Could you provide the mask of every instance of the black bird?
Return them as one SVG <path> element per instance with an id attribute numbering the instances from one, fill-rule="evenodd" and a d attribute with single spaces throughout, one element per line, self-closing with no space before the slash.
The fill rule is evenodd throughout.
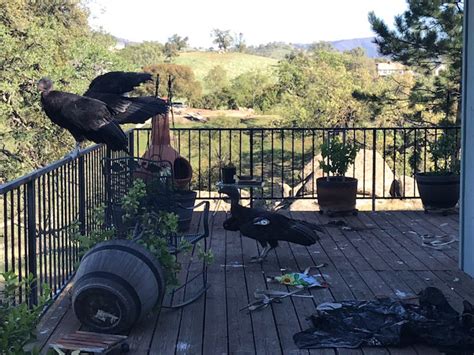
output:
<path id="1" fill-rule="evenodd" d="M 165 114 L 168 110 L 168 105 L 166 101 L 153 96 L 137 97 L 128 97 L 122 96 L 141 84 L 152 80 L 152 74 L 146 73 L 124 72 L 110 72 L 95 78 L 91 83 L 88 89 L 83 95 L 105 102 L 114 112 L 114 119 L 121 124 L 128 123 L 143 123 L 149 118 L 158 114 Z"/>
<path id="2" fill-rule="evenodd" d="M 278 213 L 252 208 L 244 207 L 239 204 L 240 195 L 237 189 L 233 187 L 223 187 L 218 192 L 228 195 L 231 201 L 231 217 L 224 221 L 223 225 L 224 229 L 232 231 L 239 231 L 245 236 L 258 241 L 263 248 L 259 256 L 252 258 L 254 261 L 263 262 L 270 250 L 278 246 L 278 241 L 286 241 L 307 246 L 314 244 L 319 238 L 317 231 L 323 231 L 319 226 L 304 221 L 292 219 Z"/>
<path id="3" fill-rule="evenodd" d="M 71 156 L 76 156 L 82 142 L 87 139 L 97 143 L 104 143 L 112 150 L 116 151 L 121 150 L 127 152 L 127 138 L 119 124 L 124 123 L 142 123 L 151 116 L 168 112 L 168 106 L 165 101 L 154 97 L 127 97 L 122 95 L 142 83 L 152 79 L 151 74 L 141 73 L 110 72 L 94 79 L 91 83 L 89 88 L 83 96 L 70 93 L 53 90 L 53 82 L 47 78 L 42 78 L 38 83 L 38 88 L 41 93 L 41 103 L 46 114 L 53 122 L 69 131 L 76 140 L 76 146 Z"/>

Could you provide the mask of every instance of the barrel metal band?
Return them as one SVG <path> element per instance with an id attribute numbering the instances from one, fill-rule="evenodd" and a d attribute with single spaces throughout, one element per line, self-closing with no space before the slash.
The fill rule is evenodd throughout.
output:
<path id="1" fill-rule="evenodd" d="M 134 324 L 139 317 L 141 313 L 141 302 L 139 297 L 135 289 L 126 280 L 119 276 L 115 274 L 109 272 L 101 271 L 94 271 L 89 273 L 88 273 L 81 277 L 76 283 L 79 284 L 79 282 L 84 281 L 91 278 L 102 278 L 110 280 L 117 283 L 121 286 L 128 292 L 132 299 L 136 307 L 137 312 L 137 316 L 133 321 Z"/>

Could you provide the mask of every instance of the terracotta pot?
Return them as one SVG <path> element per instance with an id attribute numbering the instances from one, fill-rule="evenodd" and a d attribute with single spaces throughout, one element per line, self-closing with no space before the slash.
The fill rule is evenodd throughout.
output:
<path id="1" fill-rule="evenodd" d="M 441 175 L 432 173 L 418 173 L 415 177 L 420 195 L 423 205 L 426 210 L 433 209 L 447 209 L 455 207 L 458 202 L 460 194 L 460 177 L 458 174 L 450 173 Z"/>
<path id="2" fill-rule="evenodd" d="M 317 194 L 318 203 L 320 207 L 320 212 L 325 212 L 329 214 L 341 212 L 356 212 L 357 179 L 349 177 L 333 176 L 331 177 L 321 177 L 316 180 Z"/>

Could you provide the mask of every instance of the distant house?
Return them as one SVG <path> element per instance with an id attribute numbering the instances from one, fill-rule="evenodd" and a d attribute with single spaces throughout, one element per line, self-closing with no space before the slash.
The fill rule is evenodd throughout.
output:
<path id="1" fill-rule="evenodd" d="M 388 76 L 396 74 L 404 74 L 407 70 L 405 66 L 399 63 L 393 62 L 382 62 L 376 64 L 377 72 L 379 76 Z"/>

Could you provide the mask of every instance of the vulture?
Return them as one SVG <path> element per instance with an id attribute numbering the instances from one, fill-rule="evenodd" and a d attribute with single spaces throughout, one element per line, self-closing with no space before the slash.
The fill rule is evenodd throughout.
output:
<path id="1" fill-rule="evenodd" d="M 54 85 L 49 78 L 42 78 L 38 83 L 38 88 L 41 93 L 41 103 L 44 111 L 51 121 L 69 131 L 76 141 L 76 146 L 71 156 L 76 157 L 81 144 L 85 139 L 98 143 L 105 143 L 113 152 L 122 150 L 128 153 L 128 148 L 127 138 L 119 124 L 132 123 L 142 123 L 154 115 L 167 113 L 168 107 L 167 102 L 155 97 L 129 97 L 123 96 L 142 83 L 152 80 L 152 75 L 147 73 L 119 72 L 110 72 L 95 78 L 83 96 L 71 93 L 52 90 Z"/>
<path id="2" fill-rule="evenodd" d="M 236 187 L 223 187 L 218 192 L 228 195 L 231 201 L 231 217 L 224 221 L 223 225 L 224 229 L 232 231 L 240 231 L 242 235 L 258 241 L 263 248 L 260 255 L 252 258 L 254 262 L 264 262 L 269 251 L 278 246 L 278 241 L 285 241 L 306 246 L 314 244 L 319 238 L 317 231 L 323 231 L 319 226 L 300 220 L 291 219 L 281 214 L 254 208 L 243 207 L 239 203 L 240 195 Z"/>

